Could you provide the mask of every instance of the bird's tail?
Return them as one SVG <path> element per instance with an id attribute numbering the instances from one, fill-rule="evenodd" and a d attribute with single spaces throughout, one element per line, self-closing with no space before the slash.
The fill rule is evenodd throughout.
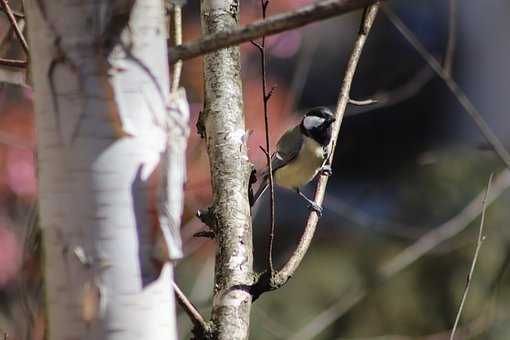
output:
<path id="1" fill-rule="evenodd" d="M 253 199 L 251 201 L 250 205 L 253 206 L 261 195 L 265 192 L 268 186 L 268 179 L 266 175 L 265 177 L 263 177 L 262 181 L 259 187 L 258 188 L 257 192 L 253 195 Z"/>

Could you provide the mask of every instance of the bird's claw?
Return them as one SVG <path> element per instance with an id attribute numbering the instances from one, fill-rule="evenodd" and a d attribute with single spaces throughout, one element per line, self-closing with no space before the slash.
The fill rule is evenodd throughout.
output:
<path id="1" fill-rule="evenodd" d="M 323 208 L 321 206 L 314 202 L 312 202 L 308 205 L 308 209 L 317 213 L 319 217 L 322 217 Z"/>
<path id="2" fill-rule="evenodd" d="M 320 171 L 321 175 L 331 176 L 333 173 L 331 165 L 324 165 L 321 169 Z"/>

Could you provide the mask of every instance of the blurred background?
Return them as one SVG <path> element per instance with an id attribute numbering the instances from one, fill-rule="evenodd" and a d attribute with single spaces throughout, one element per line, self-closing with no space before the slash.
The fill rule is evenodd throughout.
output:
<path id="1" fill-rule="evenodd" d="M 263 295 L 253 306 L 251 339 L 447 339 L 456 315 L 474 253 L 480 223 L 478 213 L 490 173 L 496 173 L 492 189 L 496 199 L 487 209 L 484 240 L 458 331 L 459 339 L 510 339 L 508 304 L 509 292 L 510 234 L 507 228 L 510 215 L 509 177 L 500 159 L 490 148 L 456 97 L 383 13 L 379 13 L 365 48 L 351 91 L 352 99 L 379 99 L 377 104 L 360 107 L 349 106 L 342 127 L 322 216 L 314 241 L 299 270 L 283 289 Z M 35 139 L 31 89 L 3 83 L 0 89 L 0 331 L 8 332 L 10 339 L 20 339 L 29 326 L 33 339 L 42 338 L 42 322 L 37 301 L 41 297 L 40 254 L 33 230 L 37 192 L 33 154 Z M 361 11 L 267 38 L 268 86 L 277 86 L 269 104 L 272 146 L 288 127 L 298 122 L 305 109 L 319 105 L 335 108 L 345 66 L 360 24 Z M 510 30 L 510 4 L 503 0 L 465 0 L 458 3 L 452 75 L 504 145 L 510 148 L 507 100 L 510 89 L 510 68 L 507 64 L 510 42 L 506 35 Z M 205 227 L 194 217 L 196 210 L 206 208 L 212 200 L 206 147 L 193 128 L 188 147 L 188 178 L 183 233 L 185 257 L 177 266 L 176 281 L 205 315 L 210 315 L 215 245 L 212 241 L 191 236 Z M 437 60 L 443 61 L 447 48 L 449 31 L 449 0 L 394 0 L 387 3 Z M 249 140 L 250 156 L 257 169 L 263 168 L 266 158 L 258 146 L 264 144 L 264 133 L 259 51 L 250 44 L 241 45 L 245 111 L 248 129 L 253 130 Z M 302 232 L 307 216 L 306 204 L 292 192 L 277 190 L 275 262 L 282 265 L 292 252 Z M 182 84 L 187 90 L 194 125 L 202 106 L 202 63 L 200 57 L 184 63 Z M 255 266 L 263 271 L 269 222 L 269 205 L 267 196 L 254 209 Z M 184 42 L 200 37 L 199 1 L 189 1 L 184 8 Z M 298 8 L 313 1 L 307 0 L 270 0 L 268 15 Z M 260 1 L 246 0 L 241 5 L 241 25 L 260 18 Z M 419 241 L 423 235 L 428 235 L 435 247 L 412 258 L 400 252 Z M 179 309 L 180 336 L 184 339 L 190 338 L 191 322 Z M 5 16 L 1 15 L 0 37 L 12 36 Z M 439 242 L 441 231 L 458 226 L 444 242 Z M 22 317 L 27 308 L 39 315 L 27 323 Z M 304 189 L 312 196 L 314 184 Z M 19 47 L 3 52 L 15 54 Z"/>

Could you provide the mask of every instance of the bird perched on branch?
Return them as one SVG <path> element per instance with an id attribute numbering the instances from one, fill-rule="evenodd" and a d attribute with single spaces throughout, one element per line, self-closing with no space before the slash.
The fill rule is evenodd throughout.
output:
<path id="1" fill-rule="evenodd" d="M 317 107 L 308 111 L 304 116 L 298 125 L 288 130 L 279 140 L 277 146 L 277 150 L 271 159 L 274 183 L 285 188 L 295 190 L 301 197 L 307 201 L 309 209 L 315 210 L 320 216 L 322 213 L 322 207 L 304 195 L 300 190 L 301 187 L 312 181 L 319 172 L 323 172 L 331 174 L 331 167 L 325 164 L 329 158 L 331 149 L 330 144 L 332 133 L 332 124 L 335 120 L 331 111 L 325 107 Z M 267 167 L 262 174 L 262 181 L 256 193 L 251 201 L 252 205 L 256 202 L 258 198 L 262 195 L 269 185 L 269 172 Z"/>

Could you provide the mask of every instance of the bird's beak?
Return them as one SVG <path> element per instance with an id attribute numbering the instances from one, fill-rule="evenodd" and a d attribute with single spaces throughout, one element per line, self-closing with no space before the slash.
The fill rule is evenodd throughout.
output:
<path id="1" fill-rule="evenodd" d="M 331 117 L 329 120 L 330 124 L 334 123 L 336 120 L 336 118 L 335 117 Z"/>

